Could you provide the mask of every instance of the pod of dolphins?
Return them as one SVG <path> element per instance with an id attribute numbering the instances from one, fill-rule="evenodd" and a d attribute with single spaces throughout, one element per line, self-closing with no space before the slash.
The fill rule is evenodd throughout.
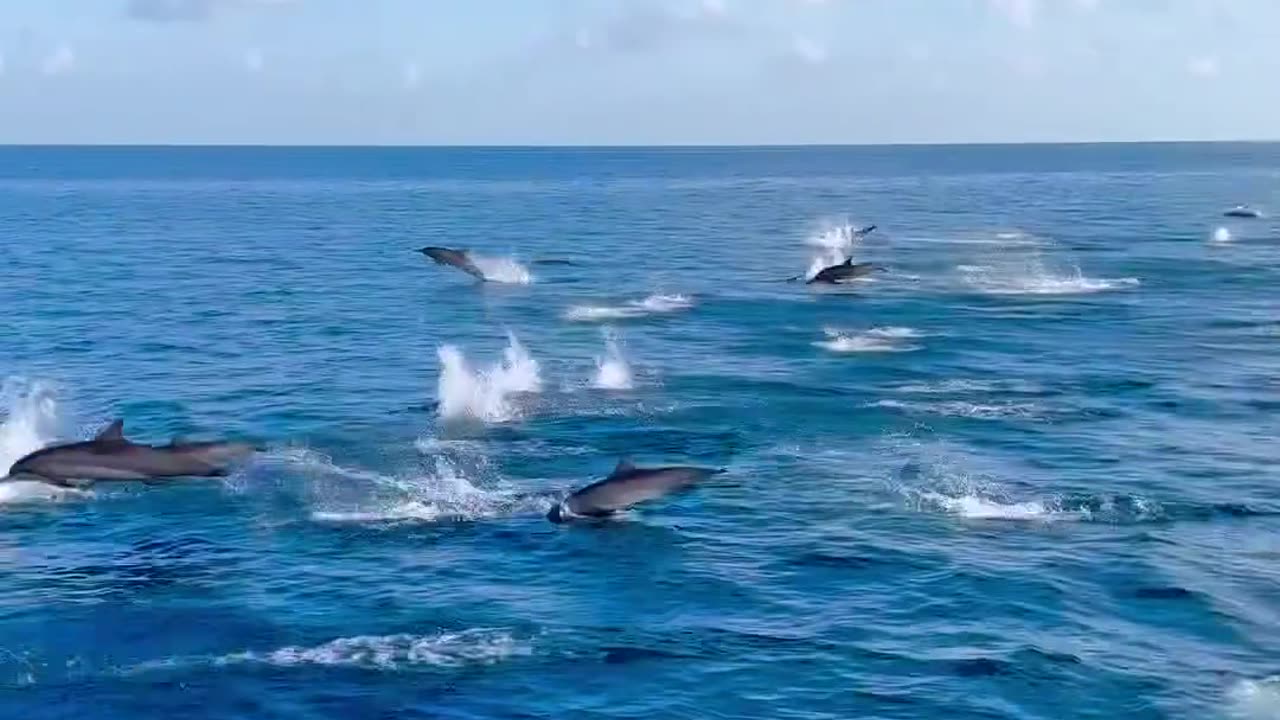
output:
<path id="1" fill-rule="evenodd" d="M 117 418 L 91 440 L 53 445 L 35 451 L 17 460 L 0 481 L 27 479 L 62 487 L 79 487 L 102 481 L 141 481 L 147 483 L 178 477 L 222 477 L 263 448 L 244 442 L 189 442 L 176 438 L 167 445 L 155 446 L 132 442 L 124 436 L 123 420 Z M 569 494 L 551 508 L 545 517 L 554 523 L 607 518 L 639 504 L 690 488 L 704 480 L 728 470 L 684 466 L 638 467 L 624 458 L 608 476 Z M 805 283 L 839 284 L 853 281 L 886 268 L 868 262 L 854 263 L 851 256 L 840 263 L 823 268 Z M 428 246 L 418 251 L 438 264 L 454 267 L 482 281 L 488 280 L 465 249 Z M 1227 217 L 1261 219 L 1261 212 L 1242 205 L 1224 212 Z M 853 232 L 859 239 L 876 230 L 875 224 Z M 574 264 L 566 260 L 536 260 L 540 264 Z M 801 279 L 804 275 L 788 278 L 789 282 Z"/>

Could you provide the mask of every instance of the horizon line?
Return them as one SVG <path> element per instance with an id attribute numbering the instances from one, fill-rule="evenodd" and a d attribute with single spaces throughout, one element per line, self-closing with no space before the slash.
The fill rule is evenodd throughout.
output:
<path id="1" fill-rule="evenodd" d="M 655 144 L 639 143 L 604 144 L 504 143 L 301 143 L 156 142 L 118 142 L 62 143 L 50 142 L 28 143 L 0 142 L 0 148 L 8 149 L 23 148 L 127 148 L 174 149 L 197 148 L 222 149 L 265 149 L 269 148 L 318 149 L 450 149 L 563 150 L 762 149 L 904 148 L 927 147 L 1082 146 L 1107 145 L 1249 145 L 1280 144 L 1280 137 L 1275 138 L 1211 139 L 1096 140 L 937 142 L 837 143 L 824 142 L 804 143 L 659 143 Z"/>

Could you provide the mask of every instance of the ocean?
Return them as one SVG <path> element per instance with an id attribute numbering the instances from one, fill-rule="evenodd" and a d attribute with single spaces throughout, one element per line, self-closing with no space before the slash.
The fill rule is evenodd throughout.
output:
<path id="1" fill-rule="evenodd" d="M 86 439 L 118 416 L 131 440 L 252 438 L 267 449 L 228 477 L 62 490 L 24 481 L 0 483 L 0 718 L 719 718 L 1178 719 L 1280 717 L 1280 224 L 1280 144 L 1120 144 L 1088 145 L 746 148 L 0 148 L 0 466 L 50 442 Z M 602 522 L 552 525 L 544 515 L 566 492 L 605 476 L 625 457 L 641 464 L 692 464 L 729 470 L 706 484 Z M 849 254 L 886 270 L 839 288 L 787 281 Z M 415 252 L 427 244 L 470 249 L 490 282 L 482 283 Z M 1222 212 L 1242 202 L 1264 210 L 1262 219 L 1227 219 Z"/>

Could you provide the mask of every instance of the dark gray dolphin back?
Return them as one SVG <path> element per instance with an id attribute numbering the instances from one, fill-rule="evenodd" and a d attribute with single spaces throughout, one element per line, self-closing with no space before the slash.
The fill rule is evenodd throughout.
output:
<path id="1" fill-rule="evenodd" d="M 455 267 L 482 280 L 486 279 L 482 271 L 476 267 L 465 250 L 431 246 L 420 249 L 419 251 L 439 264 Z"/>
<path id="2" fill-rule="evenodd" d="M 115 444 L 126 443 L 127 441 L 123 433 L 123 419 L 116 419 L 105 428 L 94 438 L 92 442 L 106 444 Z"/>
<path id="3" fill-rule="evenodd" d="M 70 481 L 135 480 L 149 481 L 156 478 L 221 476 L 228 473 L 230 466 L 248 458 L 258 449 L 247 443 L 226 442 L 174 443 L 159 447 L 133 443 L 124 437 L 122 420 L 115 420 L 90 441 L 55 445 L 38 450 L 17 461 L 9 471 L 9 476 L 33 476 L 52 484 L 67 485 Z"/>
<path id="4" fill-rule="evenodd" d="M 623 459 L 608 477 L 574 492 L 548 514 L 549 519 L 558 522 L 565 520 L 565 516 L 602 517 L 624 510 L 638 503 L 659 498 L 688 487 L 708 477 L 726 471 L 687 466 L 670 466 L 654 468 L 638 468 L 628 460 Z"/>
<path id="5" fill-rule="evenodd" d="M 868 275 L 873 272 L 882 269 L 878 265 L 869 262 L 853 264 L 850 258 L 842 264 L 828 267 L 823 269 L 812 278 L 808 283 L 834 283 L 854 279 Z"/>

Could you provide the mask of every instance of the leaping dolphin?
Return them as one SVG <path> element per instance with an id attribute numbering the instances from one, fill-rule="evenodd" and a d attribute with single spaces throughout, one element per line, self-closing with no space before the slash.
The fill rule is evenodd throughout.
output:
<path id="1" fill-rule="evenodd" d="M 863 277 L 875 271 L 885 271 L 884 267 L 868 262 L 854 264 L 851 257 L 843 263 L 825 268 L 817 273 L 814 277 L 808 280 L 806 284 L 822 283 L 839 284 Z"/>
<path id="2" fill-rule="evenodd" d="M 486 275 L 473 263 L 467 250 L 431 246 L 420 248 L 419 251 L 439 264 L 455 267 L 483 281 L 487 280 Z"/>
<path id="3" fill-rule="evenodd" d="M 1243 205 L 1239 205 L 1224 212 L 1224 216 L 1228 217 L 1239 218 L 1256 219 L 1261 218 L 1261 212 L 1255 209 Z"/>
<path id="4" fill-rule="evenodd" d="M 806 284 L 821 282 L 835 283 L 856 278 L 868 274 L 874 270 L 881 270 L 885 269 L 868 263 L 852 264 L 852 256 L 848 256 L 843 263 L 825 268 L 818 273 L 812 278 L 806 280 Z M 851 233 L 852 238 L 856 239 L 864 237 L 877 229 L 875 224 L 866 226 Z M 787 279 L 786 282 L 793 282 L 802 279 L 805 275 L 798 275 Z"/>
<path id="5" fill-rule="evenodd" d="M 626 459 L 620 461 L 612 473 L 604 479 L 580 489 L 552 507 L 546 517 L 553 523 L 565 523 L 577 518 L 605 518 L 643 501 L 655 499 L 686 488 L 713 475 L 724 473 L 726 469 L 711 469 L 688 466 L 670 466 L 651 468 L 639 468 Z"/>
<path id="6" fill-rule="evenodd" d="M 217 477 L 227 475 L 232 465 L 249 457 L 258 449 L 247 443 L 225 442 L 181 442 L 176 440 L 165 446 L 152 446 L 133 443 L 123 436 L 123 420 L 117 419 L 92 440 L 51 446 L 30 453 L 13 464 L 6 479 L 29 478 L 64 487 L 75 487 L 74 481 L 148 481 L 160 478 L 187 477 Z"/>

